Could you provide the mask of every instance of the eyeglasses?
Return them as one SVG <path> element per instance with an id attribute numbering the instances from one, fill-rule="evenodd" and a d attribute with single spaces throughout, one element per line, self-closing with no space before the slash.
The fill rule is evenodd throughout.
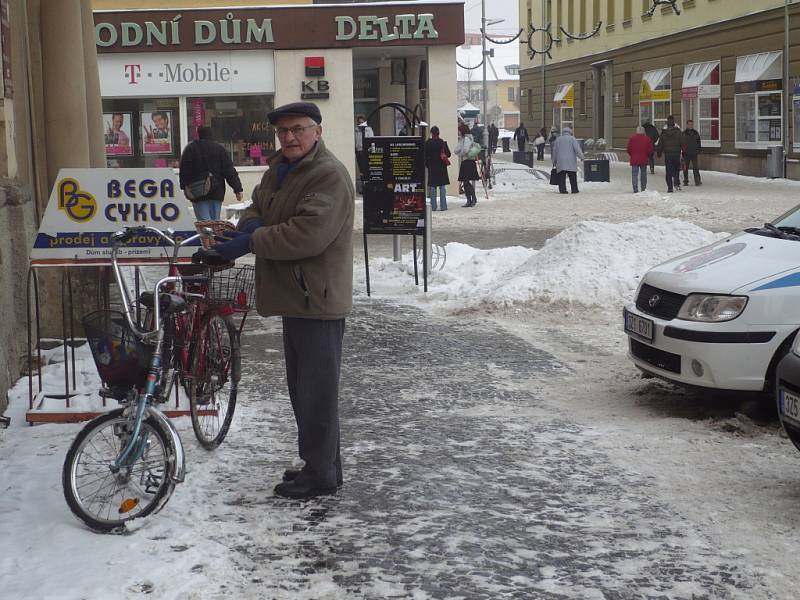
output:
<path id="1" fill-rule="evenodd" d="M 276 127 L 275 130 L 279 137 L 285 137 L 290 131 L 294 137 L 297 137 L 305 131 L 303 130 L 318 126 L 315 124 L 311 124 L 313 125 L 301 126 L 297 125 L 290 128 L 280 127 Z"/>

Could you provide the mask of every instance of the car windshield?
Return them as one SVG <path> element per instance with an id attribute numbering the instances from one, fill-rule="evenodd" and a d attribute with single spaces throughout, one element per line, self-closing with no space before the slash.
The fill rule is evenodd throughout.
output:
<path id="1" fill-rule="evenodd" d="M 761 227 L 748 228 L 746 232 L 771 237 L 775 237 L 795 241 L 800 241 L 800 204 L 772 221 L 764 223 Z"/>

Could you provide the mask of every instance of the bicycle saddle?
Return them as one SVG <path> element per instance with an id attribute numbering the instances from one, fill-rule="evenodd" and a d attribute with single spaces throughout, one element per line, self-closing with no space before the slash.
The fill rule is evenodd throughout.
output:
<path id="1" fill-rule="evenodd" d="M 160 293 L 160 310 L 165 314 L 172 314 L 182 312 L 186 307 L 186 302 L 184 298 L 173 294 L 165 293 Z M 149 309 L 153 309 L 153 292 L 142 292 L 139 297 L 139 302 Z"/>

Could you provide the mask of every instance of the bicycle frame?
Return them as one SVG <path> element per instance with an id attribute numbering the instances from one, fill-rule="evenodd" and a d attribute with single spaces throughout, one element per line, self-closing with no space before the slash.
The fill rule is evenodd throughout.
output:
<path id="1" fill-rule="evenodd" d="M 115 278 L 122 297 L 123 311 L 128 325 L 135 336 L 154 347 L 144 387 L 138 392 L 132 421 L 133 430 L 125 446 L 117 457 L 111 468 L 112 472 L 131 465 L 140 458 L 146 448 L 145 440 L 140 436 L 142 421 L 151 415 L 160 421 L 169 435 L 174 457 L 170 465 L 170 478 L 178 484 L 185 479 L 185 457 L 179 435 L 173 424 L 166 417 L 153 403 L 162 369 L 161 358 L 164 339 L 164 329 L 162 325 L 159 291 L 166 286 L 172 286 L 183 279 L 178 275 L 174 260 L 179 249 L 206 234 L 196 234 L 179 243 L 160 230 L 150 227 L 137 227 L 114 234 L 111 258 Z M 174 247 L 173 257 L 170 261 L 170 275 L 159 280 L 153 289 L 153 330 L 142 330 L 134 319 L 130 292 L 121 272 L 118 262 L 118 252 L 123 243 L 138 233 L 144 231 L 155 234 Z"/>

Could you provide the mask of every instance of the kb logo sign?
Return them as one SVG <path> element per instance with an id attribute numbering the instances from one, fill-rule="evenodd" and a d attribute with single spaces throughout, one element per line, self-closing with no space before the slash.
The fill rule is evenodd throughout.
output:
<path id="1" fill-rule="evenodd" d="M 301 82 L 301 99 L 305 100 L 322 99 L 328 99 L 329 95 L 330 85 L 328 80 L 320 79 L 306 80 Z M 324 77 L 325 73 L 325 64 L 324 57 L 305 57 L 305 77 Z"/>

